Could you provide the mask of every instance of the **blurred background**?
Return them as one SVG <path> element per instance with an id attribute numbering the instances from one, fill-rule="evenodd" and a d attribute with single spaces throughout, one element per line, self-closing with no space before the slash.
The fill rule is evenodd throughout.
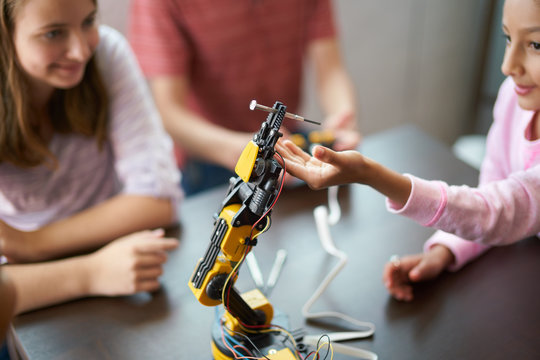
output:
<path id="1" fill-rule="evenodd" d="M 502 0 L 334 0 L 335 13 L 345 62 L 356 88 L 360 128 L 365 136 L 403 124 L 414 124 L 450 146 L 465 134 L 486 134 L 491 122 L 491 112 L 498 88 L 504 78 L 500 71 L 505 43 L 501 30 Z M 127 26 L 127 11 L 130 0 L 99 0 L 101 21 L 125 33 Z M 303 116 L 313 119 L 322 119 L 313 88 L 313 79 L 308 67 L 306 72 Z"/>

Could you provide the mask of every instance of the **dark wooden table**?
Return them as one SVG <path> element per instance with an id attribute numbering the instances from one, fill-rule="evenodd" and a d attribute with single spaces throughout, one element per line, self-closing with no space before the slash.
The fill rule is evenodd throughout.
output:
<path id="1" fill-rule="evenodd" d="M 371 338 L 347 343 L 378 353 L 380 359 L 540 359 L 540 285 L 534 277 L 540 272 L 540 242 L 535 237 L 507 247 L 494 249 L 456 273 L 446 273 L 436 281 L 421 284 L 415 288 L 416 298 L 411 304 L 395 301 L 387 293 L 381 281 L 382 267 L 392 254 L 414 253 L 420 251 L 425 240 L 433 231 L 422 227 L 407 219 L 387 213 L 383 196 L 363 186 L 353 185 L 339 189 L 343 213 L 341 220 L 331 231 L 338 247 L 349 254 L 349 262 L 312 310 L 335 310 L 375 324 L 375 335 Z M 212 228 L 212 217 L 224 196 L 225 189 L 221 188 L 189 199 L 181 207 L 180 247 L 171 254 L 162 279 L 163 289 L 157 293 L 118 298 L 96 298 L 80 300 L 19 316 L 13 322 L 20 350 L 30 359 L 210 359 L 210 331 L 215 309 L 199 305 L 186 284 L 198 259 L 205 251 Z M 263 273 L 267 277 L 277 249 L 287 248 L 288 258 L 280 278 L 270 297 L 272 304 L 289 315 L 292 328 L 305 328 L 310 334 L 327 332 L 330 328 L 305 322 L 299 310 L 336 261 L 322 250 L 318 240 L 312 213 L 314 206 L 326 203 L 326 191 L 314 192 L 303 186 L 283 193 L 274 210 L 271 229 L 261 237 L 255 252 Z M 430 179 L 442 179 L 453 184 L 477 184 L 477 172 L 455 158 L 447 147 L 413 127 L 401 127 L 366 138 L 361 152 L 401 172 L 407 172 Z M 236 286 L 243 292 L 255 287 L 244 265 Z M 336 354 L 335 359 L 347 359 Z"/>

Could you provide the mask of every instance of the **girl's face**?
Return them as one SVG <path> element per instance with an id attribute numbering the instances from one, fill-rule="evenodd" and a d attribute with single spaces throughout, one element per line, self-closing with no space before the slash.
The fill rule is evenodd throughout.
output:
<path id="1" fill-rule="evenodd" d="M 533 111 L 540 110 L 540 2 L 537 0 L 506 0 L 504 5 L 503 14 L 503 31 L 507 39 L 507 43 L 502 68 L 502 72 L 507 76 L 511 76 L 516 84 L 515 91 L 517 93 L 519 106 L 524 109 Z"/>
<path id="2" fill-rule="evenodd" d="M 66 89 L 76 86 L 81 80 L 84 74 L 85 67 L 92 55 L 99 41 L 99 36 L 95 20 L 96 16 L 96 6 L 94 0 L 21 0 L 21 4 L 16 10 L 14 16 L 14 45 L 20 65 L 29 77 L 31 85 L 36 89 L 47 89 L 59 88 Z"/>

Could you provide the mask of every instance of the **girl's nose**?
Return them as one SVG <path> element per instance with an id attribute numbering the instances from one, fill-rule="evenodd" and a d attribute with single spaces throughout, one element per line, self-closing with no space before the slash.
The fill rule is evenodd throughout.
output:
<path id="1" fill-rule="evenodd" d="M 518 76 L 524 74 L 524 69 L 522 63 L 522 50 L 518 47 L 512 44 L 508 44 L 506 48 L 502 65 L 501 69 L 504 75 L 509 76 Z"/>
<path id="2" fill-rule="evenodd" d="M 89 58 L 91 54 L 91 50 L 90 45 L 84 34 L 78 33 L 74 33 L 70 36 L 70 40 L 68 46 L 68 58 L 79 61 L 85 61 Z"/>

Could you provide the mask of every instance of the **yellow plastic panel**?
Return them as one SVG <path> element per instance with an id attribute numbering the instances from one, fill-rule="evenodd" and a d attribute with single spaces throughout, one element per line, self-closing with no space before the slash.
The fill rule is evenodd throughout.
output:
<path id="1" fill-rule="evenodd" d="M 246 146 L 243 151 L 236 165 L 235 170 L 236 174 L 245 182 L 248 182 L 250 177 L 258 154 L 259 148 L 252 140 Z"/>
<path id="2" fill-rule="evenodd" d="M 241 206 L 240 204 L 232 204 L 224 207 L 220 214 L 220 218 L 223 218 L 229 226 L 221 245 L 221 250 L 230 261 L 239 261 L 244 254 L 246 249 L 245 240 L 250 235 L 252 226 L 248 225 L 245 225 L 237 227 L 232 226 L 233 217 L 237 214 Z M 261 231 L 254 229 L 252 235 L 254 236 Z"/>
<path id="3" fill-rule="evenodd" d="M 188 284 L 190 288 L 199 302 L 203 305 L 208 306 L 216 306 L 222 303 L 221 299 L 211 299 L 206 293 L 206 289 L 208 285 L 209 281 L 219 274 L 225 273 L 228 274 L 232 272 L 232 268 L 229 261 L 223 256 L 218 256 L 212 268 L 208 273 L 204 280 L 200 289 L 194 287 L 190 280 Z M 198 263 L 194 270 L 195 272 L 198 267 Z M 194 276 L 192 275 L 190 279 Z"/>

